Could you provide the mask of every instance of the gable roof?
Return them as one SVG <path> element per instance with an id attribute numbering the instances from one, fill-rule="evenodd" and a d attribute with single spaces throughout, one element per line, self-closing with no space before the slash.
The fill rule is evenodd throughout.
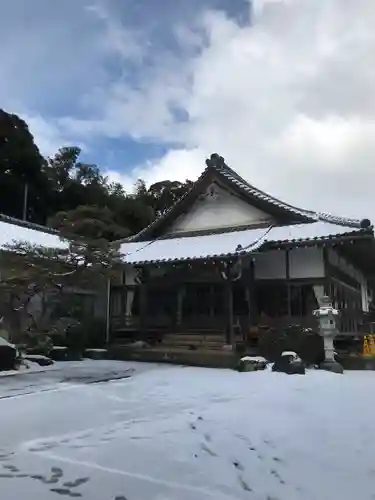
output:
<path id="1" fill-rule="evenodd" d="M 5 245 L 12 244 L 16 241 L 21 241 L 36 245 L 54 248 L 66 248 L 67 244 L 61 240 L 60 235 L 58 231 L 44 226 L 11 217 L 4 214 L 0 214 L 0 249 L 3 249 Z"/>
<path id="2" fill-rule="evenodd" d="M 180 214 L 188 209 L 196 199 L 197 195 L 214 179 L 218 180 L 229 188 L 250 204 L 272 215 L 282 224 L 312 223 L 322 221 L 349 228 L 358 229 L 371 226 L 371 222 L 367 220 L 354 219 L 334 216 L 323 212 L 316 212 L 296 207 L 286 203 L 262 191 L 249 183 L 228 166 L 222 157 L 215 153 L 206 161 L 206 168 L 198 179 L 186 193 L 164 214 L 138 233 L 120 241 L 146 241 L 155 238 L 155 233 L 160 235 L 161 231 L 175 221 Z"/>

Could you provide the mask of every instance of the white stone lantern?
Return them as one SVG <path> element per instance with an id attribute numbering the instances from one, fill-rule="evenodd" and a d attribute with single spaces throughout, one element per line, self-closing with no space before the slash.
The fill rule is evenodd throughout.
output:
<path id="1" fill-rule="evenodd" d="M 334 354 L 334 347 L 333 343 L 334 339 L 338 333 L 337 324 L 338 317 L 339 315 L 339 311 L 333 307 L 331 302 L 328 296 L 324 296 L 321 300 L 319 309 L 313 311 L 313 315 L 318 319 L 319 325 L 319 333 L 323 338 L 324 344 L 325 358 L 325 362 L 331 363 L 335 363 Z"/>

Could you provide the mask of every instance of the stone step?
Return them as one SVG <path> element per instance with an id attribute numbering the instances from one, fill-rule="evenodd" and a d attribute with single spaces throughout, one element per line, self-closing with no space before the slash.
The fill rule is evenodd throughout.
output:
<path id="1" fill-rule="evenodd" d="M 167 341 L 162 341 L 162 345 L 168 345 L 173 346 L 171 345 L 178 346 L 194 346 L 198 347 L 211 345 L 209 346 L 222 346 L 226 343 L 224 342 L 199 342 L 179 341 L 171 341 L 165 340 Z"/>
<path id="2" fill-rule="evenodd" d="M 179 349 L 190 350 L 194 351 L 195 350 L 199 350 L 199 351 L 203 350 L 212 351 L 210 350 L 217 351 L 222 351 L 223 349 L 223 344 L 203 344 L 199 345 L 195 344 L 175 344 L 161 343 L 160 348 L 167 350 L 172 349 L 170 350 Z M 191 350 L 191 345 L 195 347 Z"/>
<path id="3" fill-rule="evenodd" d="M 216 341 L 199 339 L 193 339 L 195 340 L 189 339 L 180 338 L 178 339 L 163 339 L 162 344 L 175 345 L 195 345 L 199 346 L 204 345 L 224 345 L 225 343 L 225 339 L 221 339 L 220 341 Z"/>
<path id="4" fill-rule="evenodd" d="M 165 335 L 162 341 L 164 345 L 165 343 L 172 344 L 196 345 L 213 344 L 218 344 L 222 345 L 226 343 L 226 336 L 217 337 L 211 338 L 213 337 L 207 335 L 206 337 L 201 336 L 181 335 Z M 241 342 L 243 338 L 235 338 L 235 342 Z"/>
<path id="5" fill-rule="evenodd" d="M 168 334 L 163 336 L 163 339 L 166 340 L 174 341 L 174 340 L 178 341 L 182 340 L 192 342 L 203 342 L 207 341 L 212 342 L 220 342 L 225 341 L 225 336 L 209 336 L 197 335 L 175 334 Z"/>
<path id="6" fill-rule="evenodd" d="M 166 339 L 179 339 L 181 338 L 193 340 L 201 340 L 201 339 L 209 341 L 222 341 L 226 339 L 226 335 L 224 334 L 204 334 L 200 333 L 198 334 L 192 333 L 188 332 L 190 333 L 169 333 L 164 335 L 163 338 Z M 238 341 L 242 340 L 242 336 L 236 334 L 235 339 Z"/>

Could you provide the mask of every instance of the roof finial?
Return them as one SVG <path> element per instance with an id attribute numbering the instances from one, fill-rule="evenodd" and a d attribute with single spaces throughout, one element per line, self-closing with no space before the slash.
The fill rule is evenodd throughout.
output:
<path id="1" fill-rule="evenodd" d="M 224 158 L 218 154 L 216 153 L 212 153 L 209 159 L 206 159 L 206 163 L 207 167 L 213 167 L 220 168 L 224 166 L 225 162 Z"/>
<path id="2" fill-rule="evenodd" d="M 368 219 L 362 219 L 360 223 L 361 230 L 362 229 L 367 229 L 371 228 L 371 221 Z"/>

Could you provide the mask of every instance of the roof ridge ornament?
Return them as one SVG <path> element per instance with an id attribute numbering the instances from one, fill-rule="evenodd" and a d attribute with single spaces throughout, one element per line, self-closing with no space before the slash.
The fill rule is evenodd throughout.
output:
<path id="1" fill-rule="evenodd" d="M 221 168 L 225 166 L 225 161 L 223 157 L 216 153 L 212 153 L 214 154 L 211 154 L 210 158 L 206 159 L 205 164 L 206 162 L 207 167 Z"/>
<path id="2" fill-rule="evenodd" d="M 360 221 L 360 225 L 361 229 L 368 229 L 372 227 L 372 224 L 370 220 L 365 218 Z"/>
<path id="3" fill-rule="evenodd" d="M 217 187 L 215 183 L 211 183 L 205 191 L 200 195 L 198 199 L 203 200 L 215 201 L 220 199 L 220 194 Z"/>
<path id="4" fill-rule="evenodd" d="M 329 222 L 337 225 L 350 226 L 354 228 L 361 229 L 369 229 L 373 226 L 369 219 L 356 219 L 344 217 L 336 216 L 329 213 L 323 212 L 316 212 L 317 216 L 318 216 L 318 220 Z"/>

